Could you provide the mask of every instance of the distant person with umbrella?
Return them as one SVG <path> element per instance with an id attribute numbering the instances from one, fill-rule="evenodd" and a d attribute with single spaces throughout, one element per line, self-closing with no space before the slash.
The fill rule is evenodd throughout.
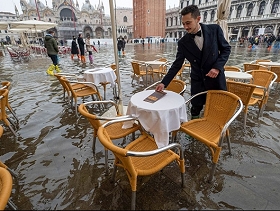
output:
<path id="1" fill-rule="evenodd" d="M 47 53 L 48 55 L 51 59 L 53 63 L 48 69 L 47 71 L 46 71 L 48 75 L 54 75 L 53 71 L 56 70 L 57 73 L 61 72 L 58 66 L 58 54 L 59 50 L 58 47 L 57 42 L 54 37 L 55 32 L 51 30 L 47 32 L 49 33 L 47 34 L 46 35 L 44 41 L 44 46 L 47 50 Z"/>

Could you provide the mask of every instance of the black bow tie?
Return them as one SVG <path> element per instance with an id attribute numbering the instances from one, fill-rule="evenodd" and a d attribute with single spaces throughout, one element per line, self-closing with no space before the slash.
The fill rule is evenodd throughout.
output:
<path id="1" fill-rule="evenodd" d="M 196 37 L 194 36 L 198 36 L 201 37 L 201 30 L 198 31 L 198 32 L 194 34 L 190 34 L 191 37 L 194 38 Z"/>

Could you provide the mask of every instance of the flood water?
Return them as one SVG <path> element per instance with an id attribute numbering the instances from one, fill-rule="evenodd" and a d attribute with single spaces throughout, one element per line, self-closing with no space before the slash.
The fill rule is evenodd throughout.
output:
<path id="1" fill-rule="evenodd" d="M 0 140 L 0 160 L 10 167 L 18 176 L 13 182 L 13 187 L 11 199 L 20 210 L 109 210 L 130 210 L 131 191 L 127 176 L 123 170 L 119 168 L 115 185 L 110 182 L 114 157 L 110 153 L 110 176 L 105 176 L 104 165 L 104 149 L 98 140 L 96 144 L 96 152 L 92 151 L 93 130 L 88 121 L 80 115 L 76 118 L 75 111 L 63 98 L 62 88 L 55 76 L 47 76 L 45 72 L 51 62 L 49 57 L 33 56 L 29 62 L 18 63 L 11 60 L 8 54 L 4 57 L 0 57 L 0 75 L 1 81 L 10 81 L 12 85 L 9 94 L 9 100 L 19 120 L 19 124 L 16 130 L 18 134 L 17 139 L 2 122 L 4 133 Z M 186 164 L 186 188 L 182 189 L 180 185 L 180 174 L 177 166 L 173 164 L 151 177 L 139 177 L 138 182 L 136 208 L 143 210 L 165 210 L 214 209 L 243 210 L 247 209 L 266 210 L 280 209 L 279 195 L 280 191 L 280 146 L 279 142 L 280 134 L 280 102 L 279 97 L 280 87 L 276 90 L 276 83 L 271 91 L 267 106 L 261 118 L 257 119 L 257 108 L 249 108 L 246 131 L 243 127 L 243 113 L 231 124 L 230 128 L 232 148 L 232 155 L 228 155 L 228 146 L 224 144 L 212 184 L 207 183 L 207 179 L 211 165 L 211 158 L 208 149 L 199 143 L 186 141 L 184 134 L 180 136 L 184 149 Z M 170 61 L 174 60 L 176 52 L 176 43 L 167 43 L 163 45 L 155 44 L 142 46 L 141 44 L 126 44 L 126 56 L 120 60 L 121 83 L 123 100 L 123 104 L 127 105 L 131 96 L 135 93 L 144 89 L 145 77 L 144 82 L 131 84 L 132 69 L 130 61 L 134 59 L 146 61 L 164 57 Z M 243 68 L 243 63 L 262 58 L 280 62 L 278 50 L 272 49 L 268 51 L 264 46 L 260 46 L 256 49 L 248 49 L 244 47 L 238 47 L 232 42 L 232 52 L 228 64 Z M 106 66 L 114 62 L 113 45 L 101 45 L 98 53 L 94 53 L 94 66 Z M 72 61 L 68 55 L 61 57 L 60 64 L 62 72 L 81 72 L 92 67 L 87 64 L 85 68 L 77 61 Z M 189 76 L 187 71 L 182 75 L 187 84 L 187 90 L 183 97 L 189 98 Z M 113 99 L 112 88 L 107 89 L 107 99 Z M 103 90 L 101 86 L 100 91 L 103 96 Z"/>

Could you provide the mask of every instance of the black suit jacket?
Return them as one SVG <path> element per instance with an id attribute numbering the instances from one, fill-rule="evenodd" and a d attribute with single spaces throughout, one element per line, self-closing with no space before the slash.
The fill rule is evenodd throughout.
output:
<path id="1" fill-rule="evenodd" d="M 224 37 L 223 32 L 220 26 L 216 24 L 211 24 L 207 25 L 203 24 L 200 24 L 202 30 L 204 41 L 203 43 L 202 56 L 201 58 L 198 57 L 197 50 L 193 48 L 194 44 L 194 40 L 189 34 L 185 34 L 178 42 L 178 48 L 175 61 L 173 63 L 167 74 L 163 79 L 162 82 L 166 87 L 175 76 L 182 66 L 186 58 L 190 62 L 191 66 L 191 95 L 204 91 L 213 89 L 216 90 L 226 90 L 226 81 L 224 73 L 224 67 L 229 57 L 231 51 L 231 47 Z M 220 72 L 216 78 L 210 78 L 205 75 L 213 68 L 219 69 Z"/>

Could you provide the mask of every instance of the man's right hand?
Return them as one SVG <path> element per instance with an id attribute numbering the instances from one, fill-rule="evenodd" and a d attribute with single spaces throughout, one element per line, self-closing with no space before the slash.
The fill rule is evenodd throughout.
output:
<path id="1" fill-rule="evenodd" d="M 164 89 L 164 85 L 165 84 L 161 83 L 157 85 L 155 90 L 158 91 L 163 91 Z"/>

